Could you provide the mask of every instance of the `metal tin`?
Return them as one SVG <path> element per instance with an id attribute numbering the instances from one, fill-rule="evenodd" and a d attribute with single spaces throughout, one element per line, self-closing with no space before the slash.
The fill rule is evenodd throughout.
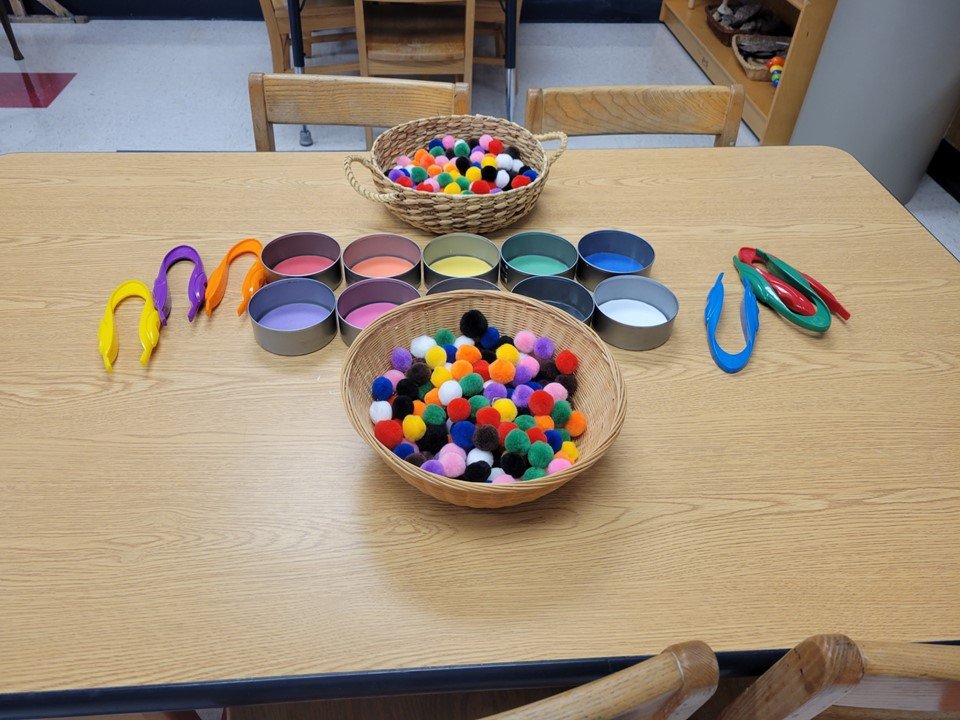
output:
<path id="1" fill-rule="evenodd" d="M 337 333 L 337 327 L 335 311 L 336 299 L 332 290 L 326 284 L 307 278 L 286 278 L 263 286 L 250 300 L 248 307 L 255 339 L 262 348 L 274 354 L 291 356 L 312 353 L 327 345 Z M 293 329 L 283 329 L 280 322 L 270 322 L 268 315 L 286 306 L 304 304 L 315 305 L 321 308 L 315 323 Z"/>
<path id="2" fill-rule="evenodd" d="M 517 258 L 530 255 L 539 255 L 557 260 L 565 266 L 564 270 L 546 275 L 570 278 L 574 278 L 578 261 L 578 251 L 567 239 L 553 233 L 538 231 L 524 231 L 511 236 L 504 241 L 500 251 L 501 260 L 500 265 L 502 282 L 511 291 L 516 284 L 527 278 L 542 276 L 541 274 L 534 274 L 517 269 L 512 263 Z"/>
<path id="3" fill-rule="evenodd" d="M 646 240 L 632 233 L 610 229 L 591 232 L 581 238 L 577 246 L 579 257 L 577 269 L 577 280 L 590 290 L 594 290 L 599 283 L 607 278 L 621 276 L 648 276 L 655 257 L 654 249 Z M 611 252 L 626 256 L 638 262 L 641 266 L 639 270 L 622 272 L 602 268 L 588 261 L 586 257 L 598 252 Z"/>
<path id="4" fill-rule="evenodd" d="M 344 320 L 351 312 L 372 303 L 389 302 L 398 305 L 419 298 L 421 293 L 413 286 L 400 280 L 384 278 L 371 278 L 351 284 L 341 292 L 336 304 L 336 313 L 342 339 L 349 346 L 363 329 Z"/>
<path id="5" fill-rule="evenodd" d="M 431 287 L 425 294 L 429 296 L 445 292 L 460 290 L 475 290 L 500 291 L 499 286 L 485 280 L 478 278 L 465 277 L 463 278 L 451 278 L 442 280 Z"/>
<path id="6" fill-rule="evenodd" d="M 453 256 L 465 256 L 478 258 L 490 265 L 490 270 L 469 277 L 476 277 L 495 284 L 499 281 L 500 250 L 489 240 L 476 234 L 457 232 L 439 236 L 430 241 L 423 251 L 423 267 L 424 283 L 428 289 L 440 281 L 454 277 L 434 270 L 432 264 L 442 259 Z"/>
<path id="7" fill-rule="evenodd" d="M 354 240 L 343 250 L 342 257 L 346 281 L 348 285 L 371 277 L 389 277 L 400 280 L 416 287 L 421 284 L 422 253 L 420 248 L 413 240 L 401 235 L 386 233 L 379 233 L 365 236 Z M 370 276 L 358 272 L 353 268 L 362 261 L 383 256 L 400 258 L 413 264 L 410 269 L 399 274 L 387 276 Z"/>
<path id="8" fill-rule="evenodd" d="M 334 291 L 342 282 L 341 250 L 336 240 L 325 234 L 313 232 L 296 232 L 280 236 L 266 244 L 261 253 L 261 260 L 267 271 L 268 282 L 286 278 L 306 278 L 321 282 Z M 332 259 L 333 263 L 328 267 L 308 275 L 294 275 L 275 271 L 275 267 L 284 260 L 301 255 L 312 255 Z"/>
<path id="9" fill-rule="evenodd" d="M 679 307 L 678 299 L 671 290 L 658 281 L 634 275 L 624 275 L 610 278 L 598 284 L 594 292 L 594 299 L 597 307 L 593 322 L 594 330 L 609 344 L 628 350 L 649 350 L 664 344 L 670 337 Z M 617 299 L 638 300 L 654 307 L 664 314 L 667 319 L 665 323 L 645 327 L 625 324 L 608 316 L 601 307 L 606 302 Z"/>
<path id="10" fill-rule="evenodd" d="M 576 319 L 589 324 L 594 314 L 595 306 L 593 297 L 587 289 L 575 281 L 564 277 L 554 276 L 534 276 L 521 281 L 512 289 L 514 293 L 545 302 L 566 312 Z"/>

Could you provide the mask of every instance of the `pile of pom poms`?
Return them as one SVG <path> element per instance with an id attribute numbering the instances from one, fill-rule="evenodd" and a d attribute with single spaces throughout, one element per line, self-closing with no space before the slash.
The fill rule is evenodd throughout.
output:
<path id="1" fill-rule="evenodd" d="M 579 359 L 570 349 L 558 349 L 553 340 L 522 329 L 512 338 L 501 334 L 479 310 L 470 310 L 461 317 L 458 336 L 448 328 L 412 339 L 409 347 L 396 347 L 390 354 L 391 369 L 372 381 L 370 415 L 376 439 L 402 459 L 438 475 L 473 482 L 505 483 L 538 479 L 573 466 L 580 455 L 575 440 L 586 431 L 586 416 L 574 407 Z"/>
<path id="2" fill-rule="evenodd" d="M 536 180 L 539 174 L 523 162 L 518 149 L 511 146 L 505 147 L 502 141 L 485 134 L 475 139 L 463 140 L 449 135 L 431 140 L 427 147 L 416 150 L 412 157 L 404 155 L 397 158 L 395 166 L 386 173 L 391 181 L 404 187 L 424 192 L 443 193 L 453 195 L 481 195 L 494 194 L 520 188 Z"/>

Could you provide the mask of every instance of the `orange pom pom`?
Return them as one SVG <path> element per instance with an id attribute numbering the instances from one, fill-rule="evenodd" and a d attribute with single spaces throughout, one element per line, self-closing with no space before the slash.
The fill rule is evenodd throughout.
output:
<path id="1" fill-rule="evenodd" d="M 418 416 L 422 416 L 424 411 L 426 407 L 426 403 L 420 400 L 414 400 L 413 403 L 414 410 L 414 414 Z"/>
<path id="2" fill-rule="evenodd" d="M 434 164 L 427 167 L 427 172 L 430 177 L 435 177 L 442 174 L 443 170 L 439 165 Z"/>
<path id="3" fill-rule="evenodd" d="M 439 396 L 439 392 L 438 388 L 433 388 L 425 394 L 424 401 L 427 404 L 442 405 Z M 573 435 L 572 431 L 570 435 Z"/>
<path id="4" fill-rule="evenodd" d="M 471 363 L 466 360 L 457 360 L 451 365 L 450 370 L 453 379 L 458 380 L 473 372 L 473 367 Z"/>
<path id="5" fill-rule="evenodd" d="M 456 360 L 463 360 L 473 364 L 481 359 L 481 352 L 475 345 L 462 345 L 457 349 L 456 356 Z"/>
<path id="6" fill-rule="evenodd" d="M 515 376 L 515 366 L 506 360 L 499 359 L 489 364 L 489 369 L 490 378 L 495 381 L 504 384 L 511 382 Z"/>
<path id="7" fill-rule="evenodd" d="M 555 428 L 555 424 L 552 418 L 548 415 L 542 415 L 536 416 L 534 418 L 537 427 L 545 431 L 550 430 Z"/>
<path id="8" fill-rule="evenodd" d="M 563 459 L 568 461 L 572 463 L 573 461 L 567 454 L 562 451 L 557 451 L 554 456 L 554 459 Z"/>
<path id="9" fill-rule="evenodd" d="M 574 410 L 571 414 L 564 428 L 570 433 L 571 437 L 578 437 L 584 433 L 586 429 L 586 419 L 583 413 L 578 410 Z"/>

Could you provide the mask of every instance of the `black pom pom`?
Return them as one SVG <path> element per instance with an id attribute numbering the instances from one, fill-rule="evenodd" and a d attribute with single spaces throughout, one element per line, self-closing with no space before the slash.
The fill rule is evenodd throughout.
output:
<path id="1" fill-rule="evenodd" d="M 483 482 L 489 477 L 491 470 L 491 466 L 484 461 L 479 461 L 467 465 L 465 472 L 462 479 L 471 482 Z"/>
<path id="2" fill-rule="evenodd" d="M 514 146 L 508 146 L 505 151 L 511 158 L 516 159 L 520 159 L 520 152 L 518 148 Z"/>
<path id="3" fill-rule="evenodd" d="M 413 400 L 409 397 L 405 395 L 398 395 L 394 400 L 392 407 L 392 415 L 394 419 L 402 420 L 404 418 L 413 413 Z"/>
<path id="4" fill-rule="evenodd" d="M 448 435 L 445 425 L 428 425 L 424 436 L 419 440 L 417 444 L 421 451 L 436 453 L 448 442 Z"/>
<path id="5" fill-rule="evenodd" d="M 553 381 L 558 377 L 559 373 L 554 362 L 552 360 L 548 360 L 541 363 L 538 377 L 538 381 L 542 381 L 542 385 Z"/>
<path id="6" fill-rule="evenodd" d="M 414 382 L 418 387 L 425 384 L 430 381 L 432 371 L 426 363 L 422 362 L 414 362 L 406 372 L 406 378 Z M 419 395 L 413 395 L 412 398 L 417 399 Z M 399 382 L 398 384 L 398 393 L 399 391 Z"/>
<path id="7" fill-rule="evenodd" d="M 578 387 L 578 382 L 575 375 L 571 374 L 558 374 L 555 381 L 564 387 L 567 391 L 569 396 L 573 396 L 575 394 Z"/>
<path id="8" fill-rule="evenodd" d="M 410 378 L 408 377 L 397 382 L 396 391 L 397 395 L 405 397 L 411 400 L 419 399 L 419 384 Z"/>
<path id="9" fill-rule="evenodd" d="M 468 311 L 462 316 L 459 326 L 461 334 L 475 340 L 484 334 L 489 326 L 488 322 L 483 313 L 478 310 L 473 309 Z"/>
<path id="10" fill-rule="evenodd" d="M 521 477 L 528 467 L 525 459 L 521 454 L 508 452 L 503 454 L 500 461 L 500 465 L 504 472 L 515 478 Z"/>
<path id="11" fill-rule="evenodd" d="M 405 458 L 405 461 L 419 467 L 424 463 L 427 459 L 423 453 L 416 452 L 409 455 Z"/>
<path id="12" fill-rule="evenodd" d="M 472 138 L 468 139 L 468 144 L 471 150 L 479 146 L 479 138 L 473 137 L 475 138 Z"/>
<path id="13" fill-rule="evenodd" d="M 471 165 L 470 161 L 468 157 L 456 157 L 455 164 L 458 170 L 463 175 Z"/>
<path id="14" fill-rule="evenodd" d="M 484 348 L 480 348 L 481 359 L 489 363 L 494 362 L 497 358 L 495 352 Z"/>
<path id="15" fill-rule="evenodd" d="M 499 347 L 506 344 L 513 344 L 514 340 L 511 336 L 501 335 L 497 342 L 495 347 Z"/>
<path id="16" fill-rule="evenodd" d="M 497 428 L 491 425 L 480 425 L 476 427 L 473 436 L 473 442 L 474 446 L 482 450 L 493 452 L 499 448 L 499 436 Z"/>
<path id="17" fill-rule="evenodd" d="M 489 165 L 481 167 L 481 178 L 485 181 L 489 182 L 493 182 L 496 180 L 498 169 L 496 166 Z"/>
<path id="18" fill-rule="evenodd" d="M 522 174 L 532 169 L 528 166 L 526 165 L 522 165 L 519 171 L 519 174 Z"/>

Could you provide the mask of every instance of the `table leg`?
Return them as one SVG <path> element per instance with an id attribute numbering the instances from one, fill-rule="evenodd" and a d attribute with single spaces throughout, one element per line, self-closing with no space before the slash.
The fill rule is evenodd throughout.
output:
<path id="1" fill-rule="evenodd" d="M 516 62 L 517 22 L 517 0 L 506 0 L 505 17 L 505 56 L 504 60 L 506 91 L 506 119 L 513 121 L 514 119 L 516 92 L 515 74 Z"/>
<path id="2" fill-rule="evenodd" d="M 13 58 L 18 61 L 23 59 L 23 56 L 17 44 L 6 10 L 2 4 L 2 0 L 0 0 L 0 24 L 2 24 L 4 31 L 11 46 L 13 53 Z"/>
<path id="3" fill-rule="evenodd" d="M 291 64 L 295 74 L 303 74 L 305 62 L 299 0 L 287 0 L 290 27 Z M 301 126 L 299 141 L 301 146 L 307 147 L 313 144 L 312 136 L 306 125 Z"/>

